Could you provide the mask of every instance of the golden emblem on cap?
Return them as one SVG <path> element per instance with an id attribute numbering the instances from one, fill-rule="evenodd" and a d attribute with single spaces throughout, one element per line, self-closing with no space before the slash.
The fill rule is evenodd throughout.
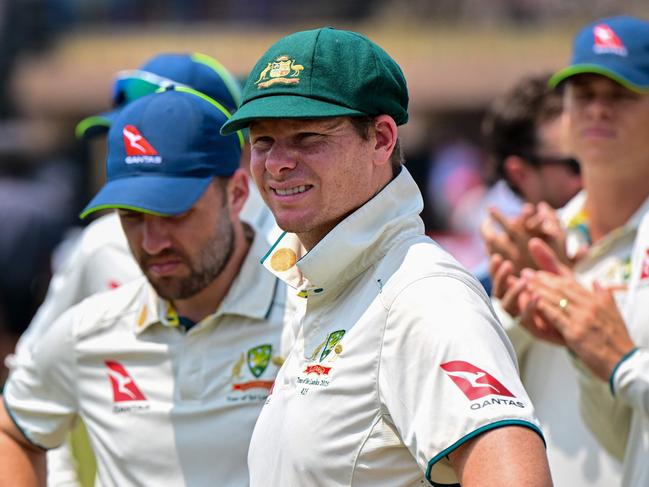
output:
<path id="1" fill-rule="evenodd" d="M 335 354 L 340 355 L 342 353 L 343 349 L 342 345 L 340 343 L 336 345 L 334 349 Z"/>
<path id="2" fill-rule="evenodd" d="M 285 361 L 285 360 L 283 357 L 279 356 L 273 356 L 271 360 L 272 363 L 278 367 L 281 367 Z"/>
<path id="3" fill-rule="evenodd" d="M 300 73 L 304 70 L 304 66 L 300 64 L 296 64 L 295 60 L 286 55 L 281 55 L 274 60 L 268 63 L 266 67 L 262 70 L 258 79 L 255 83 L 259 89 L 266 88 L 278 83 L 283 84 L 298 84 Z"/>
<path id="4" fill-rule="evenodd" d="M 297 260 L 297 256 L 295 252 L 288 248 L 281 248 L 272 254 L 270 265 L 272 269 L 278 272 L 282 272 L 287 270 L 294 266 Z"/>

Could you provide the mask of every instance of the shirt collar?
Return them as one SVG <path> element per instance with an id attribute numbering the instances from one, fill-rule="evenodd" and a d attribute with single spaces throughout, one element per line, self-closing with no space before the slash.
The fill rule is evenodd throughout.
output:
<path id="1" fill-rule="evenodd" d="M 295 234 L 283 234 L 264 257 L 262 262 L 266 268 L 293 287 L 297 288 L 303 297 L 312 292 L 318 294 L 326 291 L 331 287 L 348 282 L 378 260 L 399 240 L 424 233 L 424 225 L 418 215 L 423 210 L 423 198 L 414 180 L 406 168 L 402 167 L 399 175 L 371 199 L 343 220 L 320 241 L 312 250 L 307 253 Z"/>
<path id="2" fill-rule="evenodd" d="M 567 229 L 567 243 L 569 253 L 574 253 L 580 247 L 584 245 L 590 247 L 588 253 L 593 256 L 596 256 L 606 252 L 611 246 L 621 238 L 631 233 L 635 233 L 641 222 L 643 217 L 649 210 L 649 196 L 643 203 L 634 213 L 627 222 L 612 231 L 591 247 L 592 242 L 590 236 L 588 215 L 585 209 L 586 198 L 587 194 L 585 190 L 582 190 L 565 205 L 561 212 L 561 217 Z"/>
<path id="3" fill-rule="evenodd" d="M 278 281 L 276 277 L 261 270 L 259 263 L 269 245 L 268 241 L 259 232 L 255 232 L 255 236 L 241 267 L 228 292 L 215 313 L 203 319 L 201 323 L 218 318 L 223 315 L 238 315 L 258 320 L 264 320 L 269 313 L 278 287 Z M 179 318 L 171 303 L 159 297 L 151 285 L 147 281 L 146 288 L 139 310 L 136 314 L 134 323 L 136 334 L 141 333 L 154 324 L 159 324 L 172 328 L 179 326 Z"/>

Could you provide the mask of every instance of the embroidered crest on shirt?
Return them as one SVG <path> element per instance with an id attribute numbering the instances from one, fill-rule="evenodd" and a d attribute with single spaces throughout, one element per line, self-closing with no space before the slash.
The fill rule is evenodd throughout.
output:
<path id="1" fill-rule="evenodd" d="M 346 332 L 346 330 L 338 330 L 329 334 L 321 354 L 320 359 L 321 362 L 333 351 Z M 342 351 L 342 347 L 339 347 L 340 351 Z"/>
<path id="2" fill-rule="evenodd" d="M 325 388 L 329 386 L 331 382 L 331 372 L 333 368 L 330 364 L 336 360 L 343 352 L 343 346 L 340 342 L 347 331 L 342 329 L 331 332 L 327 336 L 312 352 L 308 359 L 308 363 L 301 366 L 301 372 L 296 379 L 297 384 L 303 387 L 299 390 L 300 394 L 306 395 L 313 385 L 321 388 Z"/>
<path id="3" fill-rule="evenodd" d="M 228 397 L 228 401 L 235 402 L 249 400 L 264 400 L 274 384 L 274 373 L 271 380 L 261 378 L 267 370 L 270 364 L 277 362 L 276 357 L 272 356 L 273 347 L 269 344 L 261 344 L 250 348 L 247 352 L 242 352 L 232 368 L 231 382 L 232 381 L 231 393 Z M 247 394 L 231 394 L 235 392 Z M 247 371 L 243 368 L 247 364 Z M 258 391 L 246 392 L 252 390 Z"/>

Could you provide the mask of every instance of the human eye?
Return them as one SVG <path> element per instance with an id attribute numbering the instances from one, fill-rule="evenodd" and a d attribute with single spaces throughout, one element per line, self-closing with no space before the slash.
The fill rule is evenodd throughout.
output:
<path id="1" fill-rule="evenodd" d="M 621 89 L 616 90 L 614 94 L 613 93 L 613 98 L 622 101 L 634 101 L 639 99 L 639 95 L 629 90 L 624 88 L 619 88 Z"/>
<path id="2" fill-rule="evenodd" d="M 124 209 L 118 209 L 118 214 L 121 220 L 126 222 L 133 223 L 139 221 L 142 217 L 142 213 L 136 211 Z"/>
<path id="3" fill-rule="evenodd" d="M 274 141 L 271 137 L 265 136 L 257 136 L 252 138 L 251 139 L 251 149 L 259 151 L 268 150 L 272 145 Z"/>
<path id="4" fill-rule="evenodd" d="M 593 91 L 583 86 L 575 86 L 572 91 L 574 99 L 581 102 L 591 101 L 593 97 Z"/>
<path id="5" fill-rule="evenodd" d="M 318 143 L 324 140 L 326 138 L 323 134 L 315 132 L 303 132 L 298 135 L 297 139 L 301 145 L 310 145 Z"/>

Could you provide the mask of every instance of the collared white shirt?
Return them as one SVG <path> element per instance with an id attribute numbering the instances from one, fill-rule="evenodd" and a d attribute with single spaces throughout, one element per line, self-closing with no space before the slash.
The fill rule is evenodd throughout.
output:
<path id="1" fill-rule="evenodd" d="M 645 213 L 637 235 L 632 258 L 632 272 L 626 304 L 623 314 L 631 337 L 639 349 L 619 363 L 611 376 L 611 386 L 617 398 L 632 407 L 632 413 L 629 434 L 624 457 L 624 473 L 622 485 L 630 487 L 643 487 L 649 484 L 649 315 L 649 213 Z"/>
<path id="2" fill-rule="evenodd" d="M 447 484 L 458 483 L 446 455 L 482 431 L 506 425 L 521 425 L 539 431 L 531 404 L 519 380 L 513 352 L 479 283 L 440 247 L 424 235 L 423 223 L 418 215 L 422 208 L 421 194 L 409 173 L 403 167 L 399 176 L 371 200 L 346 218 L 307 254 L 293 235 L 282 236 L 265 258 L 263 264 L 295 288 L 305 301 L 295 344 L 283 366 L 255 428 L 248 457 L 252 486 L 400 487 L 432 482 Z"/>
<path id="3" fill-rule="evenodd" d="M 250 436 L 259 411 L 271 387 L 280 364 L 279 343 L 284 315 L 285 285 L 262 270 L 259 261 L 267 247 L 266 240 L 258 235 L 253 243 L 238 275 L 217 311 L 185 332 L 170 304 L 159 298 L 144 278 L 87 299 L 67 312 L 30 346 L 30 353 L 20 354 L 5 389 L 6 408 L 29 440 L 45 448 L 58 447 L 79 416 L 84 420 L 97 459 L 99 485 L 112 486 L 137 485 L 248 486 L 246 457 Z"/>
<path id="4" fill-rule="evenodd" d="M 607 487 L 621 484 L 621 460 L 626 442 L 630 412 L 629 408 L 612 397 L 607 384 L 593 376 L 580 362 L 571 360 L 564 348 L 534 339 L 502 310 L 499 315 L 515 346 L 519 359 L 522 380 L 534 404 L 546 436 L 549 463 L 556 485 L 586 485 L 594 487 Z M 574 255 L 581 247 L 590 247 L 573 270 L 578 280 L 589 289 L 595 280 L 606 286 L 626 285 L 629 280 L 631 250 L 642 214 L 649 210 L 648 199 L 626 223 L 591 246 L 587 216 L 584 210 L 586 193 L 582 190 L 558 213 L 567 233 L 567 251 Z M 626 292 L 616 292 L 616 299 L 622 305 Z"/>
<path id="5" fill-rule="evenodd" d="M 579 260 L 573 270 L 581 284 L 590 288 L 595 280 L 603 285 L 617 287 L 615 297 L 620 309 L 624 309 L 627 296 L 627 289 L 631 276 L 631 257 L 633 247 L 642 218 L 649 210 L 649 197 L 636 211 L 625 224 L 612 231 L 590 247 L 585 257 Z M 572 359 L 578 376 L 580 413 L 586 425 L 604 448 L 616 458 L 621 460 L 624 455 L 628 436 L 631 416 L 631 409 L 612 395 L 608 384 L 593 375 L 580 361 Z M 588 218 L 583 209 L 585 196 L 581 196 L 582 200 L 576 205 L 567 206 L 564 218 L 570 235 L 578 234 L 587 235 Z"/>

